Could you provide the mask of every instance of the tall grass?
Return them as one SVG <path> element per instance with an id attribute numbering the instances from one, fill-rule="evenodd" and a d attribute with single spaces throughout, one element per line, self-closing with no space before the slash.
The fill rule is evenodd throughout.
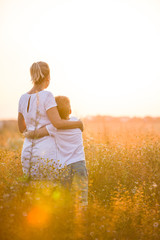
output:
<path id="1" fill-rule="evenodd" d="M 112 239 L 119 240 L 160 240 L 160 130 L 160 122 L 156 122 L 132 121 L 125 123 L 113 120 L 109 122 L 102 118 L 94 118 L 91 120 L 85 120 L 84 143 L 87 166 L 89 174 L 89 203 L 87 209 L 81 209 L 78 203 L 71 198 L 70 194 L 53 182 L 43 182 L 34 181 L 27 183 L 24 181 L 20 161 L 20 155 L 23 142 L 23 138 L 18 134 L 17 129 L 11 130 L 6 128 L 1 131 L 0 169 L 0 240 L 40 239 L 66 239 L 70 240 L 83 239 L 108 240 Z"/>

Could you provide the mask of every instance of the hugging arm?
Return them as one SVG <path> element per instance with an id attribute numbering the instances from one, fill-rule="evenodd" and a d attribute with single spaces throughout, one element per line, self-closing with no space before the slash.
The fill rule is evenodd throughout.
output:
<path id="1" fill-rule="evenodd" d="M 48 136 L 49 134 L 45 126 L 43 127 L 33 131 L 29 131 L 23 134 L 26 138 L 37 139 L 37 138 L 41 138 L 45 136 Z"/>
<path id="2" fill-rule="evenodd" d="M 57 107 L 54 107 L 48 110 L 47 109 L 47 113 L 48 117 L 52 124 L 51 126 L 54 125 L 54 127 L 61 129 L 67 129 L 80 128 L 82 132 L 83 130 L 83 123 L 80 121 L 70 121 L 61 119 L 58 112 Z M 49 134 L 46 126 L 43 127 L 33 131 L 29 131 L 24 133 L 24 136 L 28 138 L 34 139 L 39 138 L 43 138 L 41 137 L 48 136 Z M 54 136 L 54 131 L 55 130 L 51 131 L 51 136 Z"/>
<path id="3" fill-rule="evenodd" d="M 53 126 L 57 128 L 58 129 L 67 129 L 80 128 L 82 132 L 83 130 L 83 125 L 82 121 L 78 120 L 80 121 L 70 121 L 62 119 L 61 118 L 58 112 L 57 107 L 53 107 L 47 110 L 47 115 L 49 119 Z"/>
<path id="4" fill-rule="evenodd" d="M 22 113 L 19 112 L 18 115 L 18 127 L 20 132 L 23 133 L 26 129 L 26 124 L 23 116 Z"/>

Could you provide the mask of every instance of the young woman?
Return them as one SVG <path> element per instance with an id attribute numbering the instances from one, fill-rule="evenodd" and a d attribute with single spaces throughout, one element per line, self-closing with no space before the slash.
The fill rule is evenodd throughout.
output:
<path id="1" fill-rule="evenodd" d="M 83 125 L 81 121 L 72 121 L 62 120 L 59 115 L 56 102 L 54 97 L 50 91 L 44 91 L 48 86 L 50 82 L 50 70 L 48 64 L 44 62 L 37 62 L 33 63 L 30 69 L 31 78 L 33 83 L 33 88 L 29 92 L 22 95 L 19 101 L 18 116 L 18 124 L 20 132 L 22 133 L 26 130 L 31 131 L 35 130 L 51 123 L 57 128 L 60 129 L 83 128 Z M 44 178 L 51 178 L 54 174 L 57 167 L 56 157 L 57 151 L 54 138 L 50 136 L 46 136 L 39 139 L 33 139 L 33 140 L 25 138 L 23 146 L 21 158 L 23 171 L 26 175 L 35 179 Z"/>

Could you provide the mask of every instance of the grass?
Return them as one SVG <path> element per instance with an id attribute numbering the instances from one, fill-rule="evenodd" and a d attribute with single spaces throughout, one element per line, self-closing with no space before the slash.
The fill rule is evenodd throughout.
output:
<path id="1" fill-rule="evenodd" d="M 83 239 L 108 240 L 160 240 L 160 230 L 160 125 L 160 121 L 139 119 L 122 122 L 118 119 L 106 120 L 104 116 L 91 119 L 85 119 L 84 144 L 87 166 L 89 174 L 89 203 L 87 209 L 81 209 L 77 203 L 63 190 L 54 183 L 46 182 L 26 182 L 22 173 L 20 158 L 23 140 L 14 124 L 12 127 L 4 126 L 0 133 L 0 225 L 0 239 L 3 240 L 22 240 L 34 239 L 41 240 L 60 239 L 75 240 Z"/>

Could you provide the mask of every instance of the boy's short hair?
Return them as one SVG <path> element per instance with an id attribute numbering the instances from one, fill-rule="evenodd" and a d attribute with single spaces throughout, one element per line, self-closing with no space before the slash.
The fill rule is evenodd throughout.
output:
<path id="1" fill-rule="evenodd" d="M 55 99 L 56 101 L 59 114 L 62 119 L 67 119 L 69 117 L 71 109 L 70 105 L 70 101 L 68 97 L 64 96 L 56 96 Z"/>

